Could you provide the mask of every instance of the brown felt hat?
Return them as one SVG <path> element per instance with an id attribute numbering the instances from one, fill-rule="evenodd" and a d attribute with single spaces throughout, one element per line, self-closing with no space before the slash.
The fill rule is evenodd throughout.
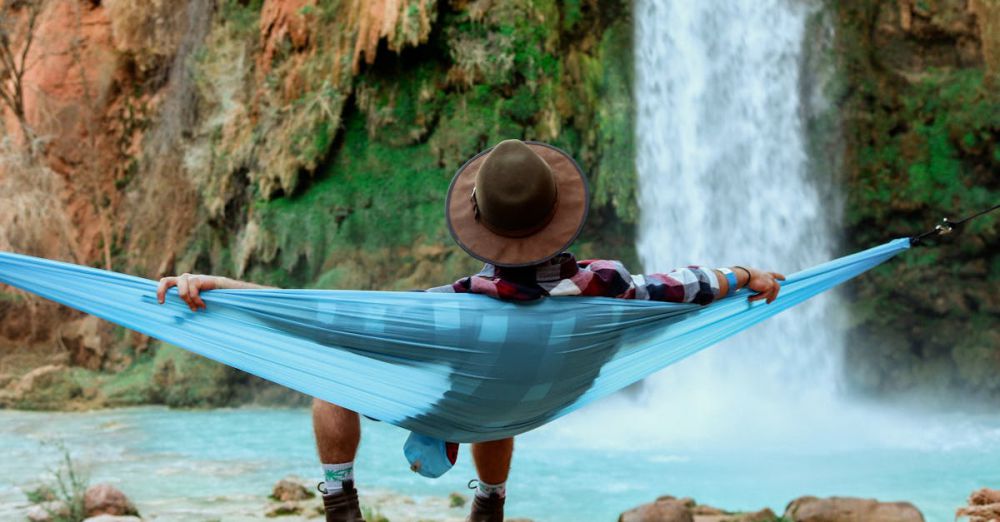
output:
<path id="1" fill-rule="evenodd" d="M 543 262 L 562 252 L 576 239 L 585 221 L 588 209 L 588 187 L 582 170 L 567 153 L 551 145 L 534 141 L 505 140 L 473 157 L 457 170 L 449 188 L 446 204 L 446 219 L 452 236 L 463 249 L 475 258 L 498 266 L 509 267 L 529 266 Z"/>

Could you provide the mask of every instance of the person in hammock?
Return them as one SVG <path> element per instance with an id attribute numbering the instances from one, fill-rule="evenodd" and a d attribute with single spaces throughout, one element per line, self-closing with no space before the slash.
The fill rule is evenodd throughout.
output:
<path id="1" fill-rule="evenodd" d="M 587 216 L 589 197 L 585 174 L 567 153 L 546 143 L 505 140 L 468 160 L 456 173 L 447 193 L 445 212 L 448 230 L 461 248 L 486 265 L 479 273 L 427 291 L 484 294 L 498 299 L 528 301 L 550 296 L 598 296 L 627 299 L 641 299 L 706 305 L 745 286 L 756 293 L 748 299 L 772 302 L 778 295 L 783 274 L 745 267 L 713 268 L 690 266 L 659 274 L 633 275 L 617 260 L 577 260 L 567 249 L 579 235 Z M 354 481 L 354 460 L 361 434 L 359 414 L 315 398 L 312 407 L 315 438 L 324 473 L 323 496 L 327 522 L 363 522 Z M 478 476 L 478 484 L 468 520 L 472 522 L 502 522 L 507 482 L 513 451 L 513 438 L 471 444 L 471 450 Z M 266 288 L 259 285 L 223 277 L 185 274 L 159 280 L 158 299 L 163 304 L 167 289 L 176 286 L 180 297 L 195 311 L 206 306 L 199 293 L 214 289 Z"/>

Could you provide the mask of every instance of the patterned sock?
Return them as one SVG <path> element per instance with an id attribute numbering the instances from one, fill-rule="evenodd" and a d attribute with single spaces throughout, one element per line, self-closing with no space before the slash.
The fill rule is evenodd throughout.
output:
<path id="1" fill-rule="evenodd" d="M 506 482 L 502 482 L 498 484 L 494 485 L 486 483 L 480 480 L 475 494 L 478 497 L 487 498 L 496 493 L 501 498 L 505 498 L 506 490 L 505 486 Z"/>
<path id="2" fill-rule="evenodd" d="M 354 477 L 353 470 L 353 461 L 349 462 L 336 464 L 323 464 L 322 466 L 324 473 L 324 482 L 326 490 L 328 494 L 339 492 L 343 490 L 343 483 L 346 481 L 353 481 Z"/>

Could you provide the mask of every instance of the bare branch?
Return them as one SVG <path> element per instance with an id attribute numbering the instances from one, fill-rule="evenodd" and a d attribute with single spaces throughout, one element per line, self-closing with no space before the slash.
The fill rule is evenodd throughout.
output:
<path id="1" fill-rule="evenodd" d="M 27 67 L 27 60 L 36 36 L 39 18 L 44 0 L 7 0 L 0 5 L 0 85 L 0 101 L 16 116 L 26 143 L 34 155 L 34 137 L 26 118 L 24 103 L 24 87 L 23 80 Z M 17 24 L 12 14 L 21 9 L 26 9 L 25 18 L 21 24 Z"/>

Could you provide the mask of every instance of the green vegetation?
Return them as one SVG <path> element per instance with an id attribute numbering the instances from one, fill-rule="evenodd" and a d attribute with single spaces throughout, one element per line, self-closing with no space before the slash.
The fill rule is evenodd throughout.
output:
<path id="1" fill-rule="evenodd" d="M 302 12 L 316 40 L 305 53 L 281 41 L 257 97 L 262 103 L 252 131 L 225 131 L 222 117 L 204 139 L 211 144 L 202 184 L 210 217 L 199 227 L 180 266 L 193 270 L 233 275 L 280 287 L 410 289 L 444 284 L 478 269 L 478 264 L 454 246 L 443 221 L 444 196 L 454 171 L 472 154 L 510 137 L 548 141 L 571 152 L 590 177 L 593 202 L 590 221 L 575 249 L 582 256 L 616 257 L 636 266 L 633 225 L 636 217 L 631 54 L 631 22 L 627 3 L 612 2 L 585 10 L 579 2 L 523 1 L 493 3 L 486 10 L 440 6 L 429 17 L 436 25 L 422 45 L 405 49 L 401 34 L 411 43 L 419 32 L 416 7 L 411 4 L 388 53 L 381 49 L 373 64 L 348 77 L 350 55 L 342 50 L 346 28 L 333 3 Z M 140 364 L 104 392 L 123 401 L 149 399 L 178 406 L 240 400 L 239 386 L 249 378 L 213 374 L 206 366 L 181 364 L 189 355 L 179 353 Z M 258 8 L 229 6 L 238 11 L 221 33 L 213 32 L 195 67 L 203 95 L 221 110 L 228 92 L 260 73 L 228 66 L 244 52 L 261 53 L 239 29 Z M 163 373 L 167 367 L 179 376 L 191 371 L 192 392 L 152 391 L 139 383 Z M 211 380 L 225 382 L 209 393 Z M 251 98 L 247 95 L 227 95 L 236 100 Z"/>
<path id="2" fill-rule="evenodd" d="M 838 45 L 847 92 L 844 127 L 847 144 L 847 213 L 851 249 L 874 245 L 892 237 L 911 236 L 929 229 L 943 217 L 957 219 L 1000 202 L 1000 153 L 1000 93 L 985 84 L 983 66 L 952 65 L 931 67 L 905 62 L 891 53 L 891 44 L 877 49 L 875 39 L 897 37 L 879 34 L 873 27 L 884 7 L 872 1 L 838 7 Z M 849 374 L 862 389 L 893 393 L 917 390 L 960 391 L 991 398 L 1000 395 L 1000 380 L 995 379 L 1000 363 L 1000 301 L 995 291 L 1000 278 L 1000 252 L 995 247 L 1000 235 L 1000 220 L 996 214 L 977 219 L 957 236 L 933 242 L 942 246 L 913 250 L 892 263 L 879 267 L 850 286 L 856 301 L 854 339 L 849 345 Z M 925 60 L 941 62 L 947 57 L 933 57 L 934 47 L 927 43 Z"/>
<path id="3" fill-rule="evenodd" d="M 366 521 L 373 522 L 390 522 L 388 518 L 382 514 L 375 508 L 367 506 L 361 506 L 362 516 Z"/>
<path id="4" fill-rule="evenodd" d="M 89 477 L 78 466 L 73 460 L 69 451 L 61 441 L 51 444 L 61 452 L 62 458 L 59 464 L 52 472 L 52 482 L 39 485 L 24 493 L 30 503 L 40 505 L 49 516 L 52 522 L 80 522 L 87 518 L 84 500 L 89 483 Z"/>
<path id="5" fill-rule="evenodd" d="M 502 4 L 478 14 L 463 10 L 442 10 L 441 27 L 420 50 L 382 56 L 353 80 L 353 92 L 339 116 L 340 128 L 332 129 L 327 119 L 309 133 L 294 134 L 291 151 L 323 159 L 307 185 L 277 198 L 259 197 L 250 204 L 258 226 L 254 252 L 240 256 L 214 254 L 209 257 L 247 265 L 211 267 L 217 271 L 244 270 L 247 277 L 278 286 L 299 286 L 403 289 L 442 284 L 474 269 L 476 265 L 454 246 L 444 226 L 442 210 L 445 192 L 455 168 L 478 151 L 508 137 L 547 140 L 572 152 L 590 174 L 594 197 L 594 222 L 580 242 L 580 250 L 591 252 L 598 241 L 606 249 L 599 254 L 635 260 L 631 229 L 635 215 L 631 93 L 630 20 L 620 17 L 610 27 L 602 20 L 589 20 L 604 35 L 589 54 L 574 49 L 594 36 L 559 31 L 560 12 L 555 3 Z M 214 241 L 202 245 L 217 250 Z"/>

